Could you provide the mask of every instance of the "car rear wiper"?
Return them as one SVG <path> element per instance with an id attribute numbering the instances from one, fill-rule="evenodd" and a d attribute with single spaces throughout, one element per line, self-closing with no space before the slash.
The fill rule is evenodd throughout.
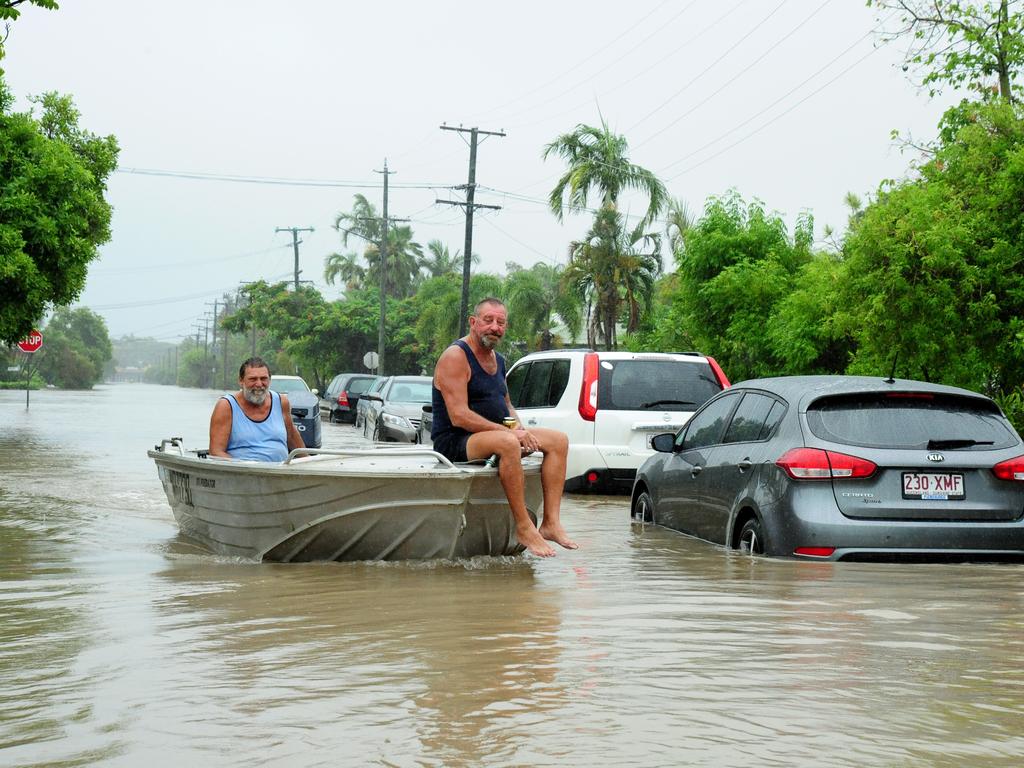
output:
<path id="1" fill-rule="evenodd" d="M 683 405 L 681 404 L 689 405 L 696 404 L 692 401 L 675 400 L 669 399 L 662 400 L 657 400 L 641 404 L 641 408 L 646 409 L 659 405 L 665 405 L 669 404 L 674 405 Z"/>
<path id="2" fill-rule="evenodd" d="M 931 450 L 938 449 L 952 449 L 965 448 L 980 445 L 992 445 L 993 441 L 989 440 L 981 441 L 969 439 L 930 439 L 927 444 L 927 449 Z"/>

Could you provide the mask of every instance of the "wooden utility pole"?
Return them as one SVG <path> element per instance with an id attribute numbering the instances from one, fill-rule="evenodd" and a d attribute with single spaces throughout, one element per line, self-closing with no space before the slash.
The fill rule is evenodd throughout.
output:
<path id="1" fill-rule="evenodd" d="M 387 250 L 389 226 L 388 205 L 389 177 L 393 172 L 388 170 L 387 161 L 385 157 L 383 171 L 374 171 L 383 175 L 382 234 L 379 248 L 380 262 L 379 266 L 380 300 L 378 335 L 378 358 L 377 375 L 384 375 L 386 297 L 387 275 Z"/>
<path id="2" fill-rule="evenodd" d="M 313 227 L 299 228 L 301 227 L 276 227 L 275 233 L 284 231 L 291 232 L 293 241 L 294 261 L 294 287 L 296 294 L 299 289 L 299 276 L 301 272 L 299 268 L 299 245 L 302 241 L 298 237 L 298 232 L 314 232 Z"/>
<path id="3" fill-rule="evenodd" d="M 476 127 L 471 128 L 453 127 L 442 124 L 441 129 L 470 134 L 470 150 L 468 184 L 456 188 L 466 190 L 466 201 L 435 200 L 441 203 L 465 207 L 466 219 L 462 289 L 460 308 L 460 326 L 459 335 L 464 336 L 467 332 L 470 271 L 472 253 L 473 212 L 477 208 L 500 210 L 501 206 L 478 204 L 474 203 L 475 195 L 476 158 L 479 135 L 505 137 L 505 132 L 495 132 L 482 130 Z"/>

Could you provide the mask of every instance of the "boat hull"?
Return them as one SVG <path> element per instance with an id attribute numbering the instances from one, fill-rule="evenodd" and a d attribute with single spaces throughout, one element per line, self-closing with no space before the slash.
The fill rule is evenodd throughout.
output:
<path id="1" fill-rule="evenodd" d="M 394 560 L 511 555 L 523 551 L 515 535 L 514 522 L 495 468 L 441 463 L 433 452 L 379 449 L 347 452 L 343 455 L 319 455 L 282 464 L 273 464 L 204 458 L 175 446 L 149 451 L 182 534 L 223 555 L 280 562 Z M 524 460 L 528 509 L 535 520 L 542 501 L 538 460 Z"/>

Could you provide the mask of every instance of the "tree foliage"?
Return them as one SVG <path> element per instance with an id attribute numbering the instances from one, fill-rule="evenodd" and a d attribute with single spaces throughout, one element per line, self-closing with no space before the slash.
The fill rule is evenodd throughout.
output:
<path id="1" fill-rule="evenodd" d="M 37 354 L 39 358 L 39 371 L 47 382 L 62 388 L 73 389 L 89 389 L 101 380 L 106 362 L 112 358 L 112 347 L 104 319 L 85 307 L 74 308 L 59 307 L 44 329 L 44 346 Z"/>
<path id="2" fill-rule="evenodd" d="M 945 84 L 956 88 L 967 87 L 989 99 L 994 93 L 1007 102 L 1016 101 L 1019 89 L 1016 80 L 1024 63 L 1024 14 L 1011 7 L 1020 3 L 1011 0 L 999 0 L 982 2 L 954 0 L 868 0 L 879 12 L 881 22 L 888 27 L 880 34 L 883 41 L 906 41 L 905 68 L 913 67 L 922 74 L 921 83 L 934 94 Z"/>
<path id="3" fill-rule="evenodd" d="M 72 304 L 84 288 L 89 262 L 98 257 L 97 246 L 109 240 L 111 208 L 104 198 L 107 178 L 116 166 L 118 147 L 114 136 L 98 137 L 78 127 L 79 114 L 69 97 L 49 93 L 32 101 L 41 109 L 38 118 L 29 113 L 12 113 L 12 96 L 0 78 L 0 342 L 13 342 L 25 336 L 52 306 Z"/>

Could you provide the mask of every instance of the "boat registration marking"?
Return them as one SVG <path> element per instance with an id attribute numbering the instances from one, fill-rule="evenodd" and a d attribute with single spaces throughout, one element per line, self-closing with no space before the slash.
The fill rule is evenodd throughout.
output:
<path id="1" fill-rule="evenodd" d="M 200 477 L 196 477 L 194 485 L 198 487 L 209 488 L 216 488 L 216 480 L 211 478 Z"/>
<path id="2" fill-rule="evenodd" d="M 171 485 L 172 494 L 177 501 L 192 506 L 193 504 L 191 492 L 189 485 L 190 475 L 173 470 L 168 470 L 168 474 Z"/>

